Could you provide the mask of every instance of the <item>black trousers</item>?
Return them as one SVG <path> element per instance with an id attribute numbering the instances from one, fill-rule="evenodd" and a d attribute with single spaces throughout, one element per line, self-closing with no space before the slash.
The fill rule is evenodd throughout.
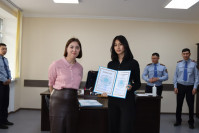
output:
<path id="1" fill-rule="evenodd" d="M 161 84 L 160 86 L 156 86 L 157 90 L 157 95 L 160 96 L 162 95 L 163 86 Z M 152 93 L 152 88 L 153 86 L 146 85 L 145 93 Z"/>
<path id="2" fill-rule="evenodd" d="M 79 105 L 77 97 L 77 90 L 68 88 L 66 89 L 58 90 L 54 89 L 54 91 L 50 97 L 50 132 L 53 133 L 77 133 L 78 125 L 78 115 Z"/>
<path id="3" fill-rule="evenodd" d="M 131 94 L 132 96 L 128 95 L 130 96 L 127 95 L 127 99 L 123 99 L 111 97 L 109 97 L 108 106 L 109 125 L 109 133 L 134 133 L 135 125 L 135 98 L 133 94 Z"/>
<path id="4" fill-rule="evenodd" d="M 186 99 L 189 109 L 189 119 L 188 123 L 190 124 L 194 124 L 194 95 L 192 94 L 193 86 L 194 85 L 186 86 L 181 84 L 177 84 L 178 92 L 177 97 L 177 101 L 176 116 L 176 121 L 180 123 L 181 123 L 182 119 L 181 117 L 182 111 L 183 102 L 186 95 Z"/>
<path id="5" fill-rule="evenodd" d="M 6 122 L 7 122 L 8 114 L 9 99 L 9 93 L 10 89 L 9 85 L 3 85 L 3 82 L 0 82 L 0 124 L 2 124 Z"/>

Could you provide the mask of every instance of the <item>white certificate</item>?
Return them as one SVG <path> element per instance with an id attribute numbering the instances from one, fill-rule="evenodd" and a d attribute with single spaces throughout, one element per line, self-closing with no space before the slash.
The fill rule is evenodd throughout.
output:
<path id="1" fill-rule="evenodd" d="M 108 96 L 116 97 L 121 98 L 126 98 L 127 88 L 126 88 L 129 82 L 130 75 L 131 71 L 118 71 L 111 69 L 103 67 L 99 67 L 98 75 L 96 80 L 95 89 L 94 87 L 94 92 L 101 93 L 107 93 Z"/>
<path id="2" fill-rule="evenodd" d="M 118 71 L 116 80 L 114 90 L 112 96 L 116 97 L 125 98 L 126 98 L 127 88 L 127 84 L 128 86 L 131 71 Z"/>
<path id="3" fill-rule="evenodd" d="M 107 93 L 107 95 L 112 95 L 114 86 L 115 84 L 115 80 L 117 75 L 117 71 L 115 70 L 110 69 L 103 67 L 99 67 L 98 73 L 94 89 L 94 92 L 101 93 Z"/>

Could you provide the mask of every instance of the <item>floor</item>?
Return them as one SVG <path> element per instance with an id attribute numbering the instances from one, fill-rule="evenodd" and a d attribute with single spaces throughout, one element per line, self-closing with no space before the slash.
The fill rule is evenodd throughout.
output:
<path id="1" fill-rule="evenodd" d="M 21 110 L 17 112 L 9 115 L 9 121 L 14 122 L 15 124 L 14 126 L 10 126 L 9 129 L 4 130 L 0 129 L 0 133 L 50 133 L 48 132 L 41 132 L 40 129 L 40 116 L 41 118 L 40 111 L 38 110 Z M 195 118 L 195 129 L 189 129 L 187 124 L 188 116 L 187 115 L 183 115 L 182 118 L 184 120 L 181 126 L 179 127 L 174 127 L 173 124 L 175 120 L 175 115 L 171 114 L 162 114 L 161 116 L 160 133 L 199 133 L 199 119 Z"/>

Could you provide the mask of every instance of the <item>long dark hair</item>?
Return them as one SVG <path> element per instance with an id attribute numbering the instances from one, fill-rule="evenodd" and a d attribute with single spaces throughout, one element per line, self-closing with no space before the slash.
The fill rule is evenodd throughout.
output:
<path id="1" fill-rule="evenodd" d="M 111 52 L 111 57 L 113 61 L 118 60 L 118 56 L 114 49 L 115 42 L 116 40 L 120 41 L 120 42 L 124 47 L 124 56 L 123 60 L 127 60 L 135 58 L 134 57 L 131 51 L 127 40 L 124 36 L 120 35 L 118 36 L 116 36 L 113 40 L 112 45 L 110 50 Z"/>

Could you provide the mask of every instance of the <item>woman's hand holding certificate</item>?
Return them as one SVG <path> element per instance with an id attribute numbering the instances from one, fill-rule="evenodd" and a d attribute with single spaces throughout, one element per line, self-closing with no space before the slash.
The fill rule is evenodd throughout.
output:
<path id="1" fill-rule="evenodd" d="M 132 85 L 129 84 L 127 87 L 127 89 L 129 92 L 132 88 Z"/>
<path id="2" fill-rule="evenodd" d="M 93 92 L 102 93 L 100 94 L 105 93 L 109 96 L 111 96 L 121 98 L 126 98 L 127 89 L 129 81 L 131 71 L 118 71 L 111 69 L 103 67 L 99 67 L 98 75 L 96 81 L 95 87 Z M 131 87 L 130 85 L 128 89 L 131 89 Z"/>

